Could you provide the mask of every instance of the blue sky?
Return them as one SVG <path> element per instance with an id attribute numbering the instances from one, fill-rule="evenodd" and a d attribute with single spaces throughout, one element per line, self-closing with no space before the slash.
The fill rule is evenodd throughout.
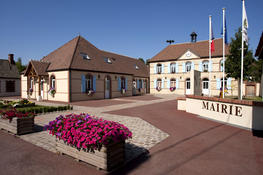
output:
<path id="1" fill-rule="evenodd" d="M 190 33 L 194 31 L 198 34 L 197 40 L 208 40 L 208 16 L 212 15 L 213 30 L 215 38 L 221 37 L 220 33 L 222 25 L 222 8 L 226 7 L 226 12 L 228 36 L 228 41 L 232 37 L 241 23 L 242 4 L 241 0 L 186 0 L 182 1 L 168 0 L 96 0 L 86 0 L 82 1 L 74 0 L 0 0 L 0 58 L 7 58 L 8 53 L 15 53 L 15 58 L 22 57 L 23 63 L 27 64 L 28 60 L 33 59 L 38 60 L 78 35 L 81 35 L 100 49 L 118 53 L 136 58 L 141 57 L 145 59 L 151 58 L 167 46 L 166 39 L 175 39 L 175 43 L 190 42 Z M 249 27 L 248 32 L 250 48 L 255 52 L 263 27 L 262 12 L 263 0 L 247 0 L 246 5 Z"/>

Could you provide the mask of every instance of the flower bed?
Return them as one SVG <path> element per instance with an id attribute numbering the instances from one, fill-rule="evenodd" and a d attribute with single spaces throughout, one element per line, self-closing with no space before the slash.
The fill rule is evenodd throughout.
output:
<path id="1" fill-rule="evenodd" d="M 19 135 L 28 133 L 33 132 L 34 126 L 34 120 L 35 114 L 31 113 L 26 113 L 24 114 L 20 112 L 16 111 L 16 109 L 10 109 L 12 110 L 8 110 L 0 111 L 0 128 L 3 129 L 4 129 L 12 133 Z"/>
<path id="2" fill-rule="evenodd" d="M 58 151 L 69 155 L 86 162 L 94 165 L 98 167 L 106 170 L 110 170 L 115 168 L 124 163 L 124 150 L 125 140 L 132 137 L 132 133 L 130 132 L 128 128 L 123 125 L 116 122 L 104 120 L 100 118 L 92 117 L 88 115 L 84 114 L 77 115 L 75 114 L 69 114 L 71 115 L 57 117 L 56 120 L 49 122 L 49 125 L 45 126 L 49 133 L 57 137 L 57 147 L 56 147 Z"/>
<path id="3" fill-rule="evenodd" d="M 11 108 L 9 107 L 19 108 L 28 107 L 35 106 L 35 103 L 31 102 L 26 99 L 21 99 L 23 100 L 15 101 L 10 101 L 6 100 L 0 101 L 0 108 Z"/>

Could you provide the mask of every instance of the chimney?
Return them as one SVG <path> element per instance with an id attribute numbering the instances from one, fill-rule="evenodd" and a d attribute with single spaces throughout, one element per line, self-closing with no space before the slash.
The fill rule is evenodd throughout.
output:
<path id="1" fill-rule="evenodd" d="M 15 64 L 14 58 L 14 54 L 8 54 L 8 59 L 10 64 Z"/>
<path id="2" fill-rule="evenodd" d="M 197 41 L 197 34 L 194 32 L 193 31 L 190 35 L 191 37 L 191 41 L 192 43 Z"/>

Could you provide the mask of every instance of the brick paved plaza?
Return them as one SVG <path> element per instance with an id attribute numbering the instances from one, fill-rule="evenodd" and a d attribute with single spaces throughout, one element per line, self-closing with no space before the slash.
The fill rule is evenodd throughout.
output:
<path id="1" fill-rule="evenodd" d="M 133 138 L 127 141 L 126 148 L 126 166 L 113 173 L 118 174 L 222 174 L 263 174 L 263 139 L 252 135 L 249 131 L 203 119 L 191 114 L 177 110 L 177 96 L 165 96 L 159 97 L 148 95 L 142 96 L 122 98 L 116 99 L 73 103 L 75 106 L 73 111 L 40 115 L 35 118 L 36 130 L 37 132 L 17 137 L 11 135 L 4 131 L 0 131 L 0 152 L 1 156 L 0 165 L 0 174 L 90 174 L 103 174 L 106 172 L 97 170 L 96 168 L 82 162 L 76 162 L 73 158 L 56 154 L 54 137 L 49 136 L 46 131 L 42 131 L 42 127 L 60 114 L 77 113 L 85 112 L 105 119 L 119 122 L 127 126 L 133 133 Z M 41 104 L 51 104 L 45 102 Z"/>

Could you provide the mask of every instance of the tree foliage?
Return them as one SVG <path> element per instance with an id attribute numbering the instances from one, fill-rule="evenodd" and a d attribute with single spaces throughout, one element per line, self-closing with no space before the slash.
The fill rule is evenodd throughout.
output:
<path id="1" fill-rule="evenodd" d="M 138 60 L 142 61 L 145 65 L 145 62 L 143 58 L 138 58 Z"/>
<path id="2" fill-rule="evenodd" d="M 241 77 L 241 58 L 242 36 L 241 29 L 240 27 L 236 33 L 234 38 L 231 38 L 231 42 L 229 48 L 229 54 L 226 60 L 225 65 L 225 70 L 228 78 L 229 77 L 233 77 L 236 79 L 240 79 Z M 257 74 L 253 73 L 253 69 L 255 68 L 255 63 L 256 65 L 257 60 L 254 59 L 252 51 L 248 49 L 248 45 L 244 42 L 244 53 L 243 70 L 243 74 L 244 80 L 254 80 L 256 79 L 255 75 Z"/>
<path id="3" fill-rule="evenodd" d="M 25 65 L 22 65 L 22 61 L 21 57 L 19 57 L 17 63 L 16 61 L 16 66 L 20 74 L 24 69 L 25 71 L 26 67 Z"/>

